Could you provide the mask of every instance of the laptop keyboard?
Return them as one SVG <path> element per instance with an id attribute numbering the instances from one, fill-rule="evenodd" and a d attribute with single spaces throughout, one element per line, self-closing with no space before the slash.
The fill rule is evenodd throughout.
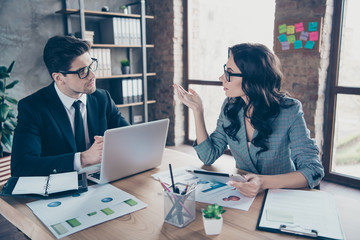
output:
<path id="1" fill-rule="evenodd" d="M 95 172 L 88 175 L 90 176 L 97 179 L 100 179 L 100 170 L 99 172 Z"/>

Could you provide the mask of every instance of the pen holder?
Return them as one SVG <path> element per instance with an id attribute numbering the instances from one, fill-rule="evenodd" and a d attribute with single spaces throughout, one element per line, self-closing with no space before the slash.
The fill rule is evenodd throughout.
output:
<path id="1" fill-rule="evenodd" d="M 196 206 L 195 201 L 195 189 L 183 195 L 174 193 L 172 192 L 164 191 L 164 221 L 177 227 L 181 228 L 187 225 L 195 219 L 196 212 L 195 207 Z"/>

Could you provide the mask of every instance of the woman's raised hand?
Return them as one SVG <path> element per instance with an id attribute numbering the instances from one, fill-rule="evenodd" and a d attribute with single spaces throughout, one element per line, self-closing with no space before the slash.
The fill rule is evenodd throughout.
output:
<path id="1" fill-rule="evenodd" d="M 174 84 L 173 86 L 175 90 L 180 101 L 185 105 L 194 111 L 198 111 L 203 112 L 203 108 L 202 101 L 200 97 L 193 89 L 189 89 L 189 92 L 187 91 L 181 86 L 177 84 Z"/>

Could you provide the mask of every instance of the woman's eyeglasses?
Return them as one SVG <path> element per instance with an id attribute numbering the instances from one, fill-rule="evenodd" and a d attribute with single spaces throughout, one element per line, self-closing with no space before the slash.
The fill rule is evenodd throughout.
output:
<path id="1" fill-rule="evenodd" d="M 243 74 L 239 73 L 232 73 L 227 71 L 227 68 L 225 63 L 224 66 L 224 72 L 225 78 L 229 83 L 230 81 L 230 77 L 233 76 L 239 77 L 243 77 Z"/>
<path id="2" fill-rule="evenodd" d="M 59 71 L 60 73 L 65 74 L 78 74 L 78 75 L 80 79 L 84 79 L 89 75 L 90 69 L 93 73 L 94 72 L 97 70 L 98 66 L 98 60 L 95 58 L 90 58 L 92 59 L 92 63 L 88 66 L 82 68 L 76 71 Z"/>

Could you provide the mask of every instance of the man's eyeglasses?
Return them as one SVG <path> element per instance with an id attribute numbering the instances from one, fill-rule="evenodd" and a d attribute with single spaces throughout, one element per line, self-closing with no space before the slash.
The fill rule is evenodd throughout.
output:
<path id="1" fill-rule="evenodd" d="M 227 71 L 227 68 L 225 63 L 224 66 L 224 72 L 225 78 L 229 83 L 230 81 L 230 77 L 233 76 L 239 77 L 243 77 L 243 74 L 239 73 L 232 73 Z"/>
<path id="2" fill-rule="evenodd" d="M 78 75 L 80 79 L 84 79 L 89 75 L 90 69 L 93 73 L 94 72 L 97 70 L 98 66 L 98 60 L 95 58 L 90 58 L 92 59 L 92 63 L 88 66 L 82 68 L 76 71 L 59 71 L 60 73 L 65 74 L 78 74 Z"/>

